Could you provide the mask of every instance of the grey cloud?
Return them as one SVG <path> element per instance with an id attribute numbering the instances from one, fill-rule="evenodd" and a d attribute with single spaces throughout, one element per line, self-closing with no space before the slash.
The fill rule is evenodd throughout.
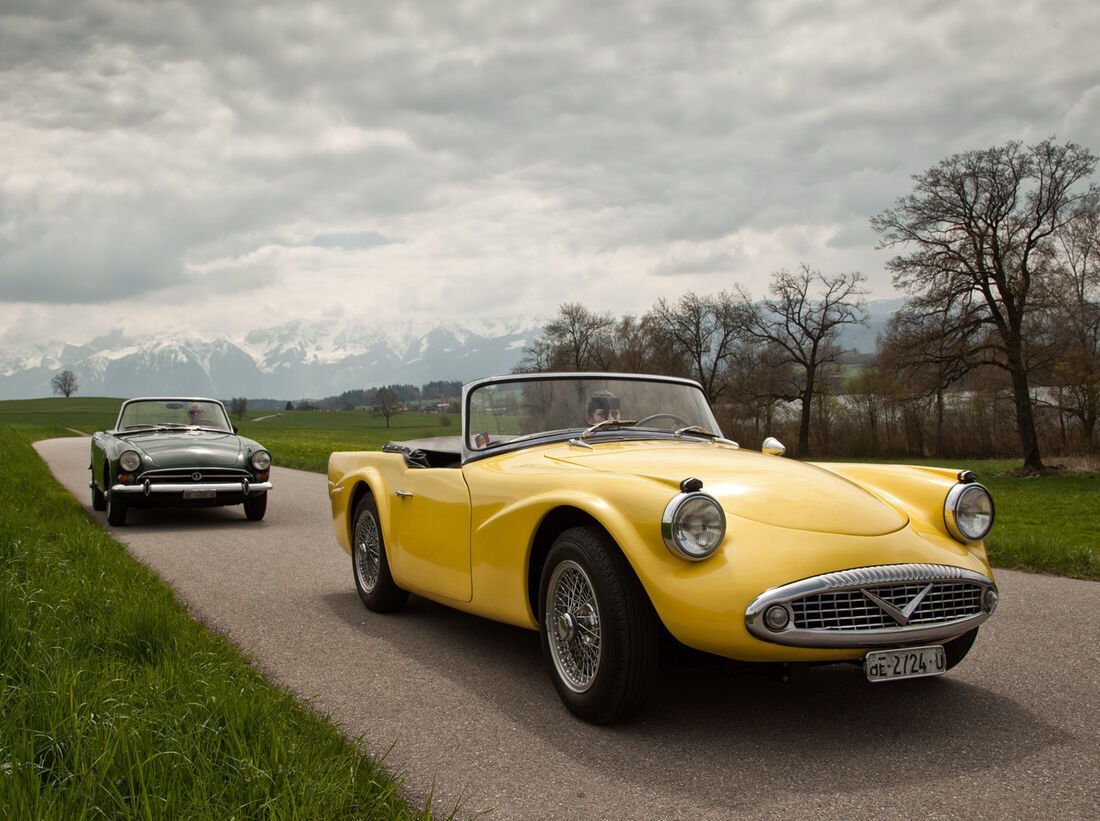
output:
<path id="1" fill-rule="evenodd" d="M 154 295 L 205 264 L 240 258 L 270 246 L 359 251 L 392 234 L 407 242 L 475 212 L 486 202 L 524 192 L 539 203 L 524 218 L 517 246 L 559 242 L 579 257 L 632 248 L 652 257 L 651 274 L 723 272 L 727 264 L 704 249 L 684 256 L 664 253 L 662 245 L 709 243 L 748 228 L 765 234 L 803 225 L 833 232 L 827 250 L 797 245 L 771 268 L 791 267 L 824 251 L 857 253 L 868 238 L 865 220 L 908 189 L 910 177 L 954 151 L 1052 134 L 1070 119 L 1081 132 L 1057 134 L 1100 148 L 1100 113 L 1089 91 L 1100 66 L 1087 28 L 1100 22 L 1093 3 L 1065 3 L 1058 20 L 1040 5 L 1013 12 L 992 2 L 917 2 L 900 9 L 870 0 L 832 4 L 708 1 L 604 3 L 420 2 L 248 2 L 124 3 L 113 0 L 8 0 L 0 14 L 0 132 L 14 159 L 0 159 L 0 301 L 98 301 L 122 288 Z M 474 270 L 484 239 L 474 234 L 453 245 L 476 259 L 434 258 L 425 265 Z M 505 203 L 485 212 L 510 219 Z M 600 263 L 577 260 L 577 271 Z"/>

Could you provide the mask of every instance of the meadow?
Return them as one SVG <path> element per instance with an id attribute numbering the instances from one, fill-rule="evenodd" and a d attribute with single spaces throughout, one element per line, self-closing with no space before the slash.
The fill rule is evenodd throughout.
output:
<path id="1" fill-rule="evenodd" d="M 986 543 L 993 566 L 1100 580 L 1100 531 L 1095 522 L 1100 506 L 1100 464 L 1095 457 L 1069 460 L 1067 470 L 1043 477 L 1020 477 L 1012 475 L 1020 463 L 1001 460 L 924 460 L 912 462 L 975 470 L 995 498 L 997 523 Z M 387 424 L 382 416 L 366 411 L 292 411 L 247 411 L 242 419 L 234 419 L 242 434 L 260 441 L 272 453 L 275 465 L 324 473 L 329 454 L 335 450 L 378 450 L 386 441 L 459 434 L 459 416 L 417 412 L 395 414 Z M 72 397 L 0 402 L 0 424 L 48 424 L 88 433 L 112 427 L 121 399 Z"/>

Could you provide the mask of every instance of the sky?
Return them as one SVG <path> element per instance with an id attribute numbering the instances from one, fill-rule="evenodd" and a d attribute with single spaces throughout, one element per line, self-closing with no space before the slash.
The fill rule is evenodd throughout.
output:
<path id="1" fill-rule="evenodd" d="M 273 326 L 293 319 L 438 322 L 553 314 L 567 301 L 616 316 L 645 313 L 657 300 L 740 288 L 762 298 L 773 273 L 805 264 L 828 275 L 860 271 L 871 299 L 897 297 L 869 219 L 912 190 L 913 177 L 955 153 L 1053 137 L 1100 152 L 1100 4 L 1092 0 L 944 0 L 803 2 L 722 0 L 447 1 L 303 0 L 0 0 L 0 346 L 62 340 L 76 345 L 115 328 L 135 336 L 172 330 L 199 334 Z"/>

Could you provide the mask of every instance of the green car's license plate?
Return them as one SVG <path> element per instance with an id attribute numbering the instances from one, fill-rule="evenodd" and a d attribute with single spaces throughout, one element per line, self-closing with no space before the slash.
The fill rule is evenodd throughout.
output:
<path id="1" fill-rule="evenodd" d="M 199 499 L 212 499 L 216 498 L 216 491 L 210 490 L 185 490 L 183 493 L 183 498 L 188 500 Z"/>
<path id="2" fill-rule="evenodd" d="M 925 647 L 906 648 L 869 652 L 864 658 L 864 667 L 868 680 L 874 682 L 937 675 L 946 672 L 946 657 L 942 646 L 923 646 Z"/>

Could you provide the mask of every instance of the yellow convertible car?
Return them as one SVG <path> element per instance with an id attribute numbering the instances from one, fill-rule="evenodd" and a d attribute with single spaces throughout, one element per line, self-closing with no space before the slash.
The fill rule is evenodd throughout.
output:
<path id="1" fill-rule="evenodd" d="M 624 374 L 560 373 L 501 376 L 475 381 L 462 388 L 462 435 L 389 443 L 379 452 L 333 452 L 327 471 L 336 540 L 351 555 L 354 581 L 365 607 L 382 613 L 401 609 L 410 592 L 474 614 L 539 631 L 551 679 L 568 710 L 585 720 L 602 725 L 627 718 L 643 706 L 654 683 L 660 648 L 671 640 L 728 659 L 777 665 L 854 662 L 875 682 L 943 673 L 962 659 L 999 600 L 983 542 L 994 521 L 992 497 L 970 471 L 896 465 L 803 463 L 782 457 L 782 445 L 767 439 L 761 452 L 744 449 L 722 435 L 700 385 L 689 380 Z"/>

